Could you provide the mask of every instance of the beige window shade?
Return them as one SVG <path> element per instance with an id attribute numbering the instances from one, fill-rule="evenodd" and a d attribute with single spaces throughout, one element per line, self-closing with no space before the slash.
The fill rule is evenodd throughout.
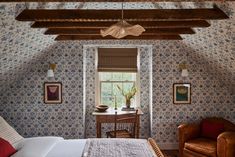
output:
<path id="1" fill-rule="evenodd" d="M 101 72 L 137 72 L 137 48 L 98 48 L 98 71 Z"/>

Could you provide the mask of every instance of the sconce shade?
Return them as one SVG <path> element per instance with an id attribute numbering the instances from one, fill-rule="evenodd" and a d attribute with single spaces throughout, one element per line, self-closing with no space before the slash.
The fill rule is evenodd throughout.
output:
<path id="1" fill-rule="evenodd" d="M 181 76 L 184 77 L 188 77 L 189 74 L 187 69 L 182 69 L 182 71 Z"/>
<path id="2" fill-rule="evenodd" d="M 52 69 L 49 69 L 47 72 L 47 77 L 50 78 L 54 77 L 54 73 Z"/>

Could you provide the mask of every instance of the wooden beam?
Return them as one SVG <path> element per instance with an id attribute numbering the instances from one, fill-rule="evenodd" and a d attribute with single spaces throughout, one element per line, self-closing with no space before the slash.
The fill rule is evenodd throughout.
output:
<path id="1" fill-rule="evenodd" d="M 95 28 L 89 29 L 70 29 L 52 28 L 54 29 L 49 29 L 43 34 L 49 35 L 53 35 L 57 34 L 62 35 L 80 35 L 84 34 L 88 35 L 90 34 L 95 35 L 99 35 L 100 33 L 100 29 L 93 29 Z M 177 28 L 173 29 L 169 28 L 158 28 L 154 29 L 150 28 L 151 29 L 146 29 L 146 31 L 142 34 L 145 35 L 170 35 L 187 34 L 195 34 L 195 32 L 190 28 Z"/>
<path id="2" fill-rule="evenodd" d="M 143 21 L 133 21 L 128 23 L 135 25 L 136 24 L 138 24 L 144 27 L 145 28 L 178 28 L 197 27 L 209 27 L 210 25 L 207 21 L 203 20 L 192 20 L 188 21 Z M 117 22 L 36 22 L 30 27 L 35 28 L 99 28 L 99 29 L 108 27 Z"/>
<path id="3" fill-rule="evenodd" d="M 40 10 L 42 9 L 32 10 L 26 9 L 21 12 L 16 18 L 17 20 L 22 21 L 61 21 L 65 22 L 70 21 L 104 21 L 109 20 L 107 21 L 113 20 L 115 21 L 120 20 L 121 14 L 121 10 L 71 10 L 60 9 L 58 10 Z M 131 21 L 146 21 L 167 20 L 187 20 L 222 19 L 227 19 L 228 17 L 223 11 L 216 7 L 208 9 L 165 9 L 131 10 L 124 10 L 124 19 Z"/>
<path id="4" fill-rule="evenodd" d="M 189 2 L 188 0 L 86 0 L 86 2 Z M 0 0 L 0 2 L 84 2 L 84 0 Z M 204 2 L 213 1 L 213 2 L 216 1 L 222 1 L 220 0 L 190 0 L 190 2 Z M 235 1 L 233 0 L 224 0 L 227 1 Z"/>
<path id="5" fill-rule="evenodd" d="M 116 39 L 110 36 L 106 37 L 103 37 L 99 35 L 60 35 L 55 38 L 56 41 L 65 40 L 182 40 L 181 36 L 177 35 L 151 35 L 153 36 L 148 35 L 146 36 L 142 35 L 137 37 L 133 36 L 128 36 L 124 38 L 120 39 Z"/>

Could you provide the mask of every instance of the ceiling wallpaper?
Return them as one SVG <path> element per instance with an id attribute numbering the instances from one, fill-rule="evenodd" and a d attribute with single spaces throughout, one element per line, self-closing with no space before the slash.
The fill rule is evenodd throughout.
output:
<path id="1" fill-rule="evenodd" d="M 84 115 L 89 113 L 84 113 L 83 106 L 83 93 L 84 85 L 83 74 L 84 45 L 147 45 L 152 47 L 152 111 L 151 115 L 152 123 L 151 135 L 163 146 L 169 144 L 177 144 L 177 126 L 183 122 L 190 122 L 201 119 L 206 116 L 221 116 L 235 122 L 235 96 L 233 92 L 235 83 L 235 2 L 220 3 L 216 3 L 230 16 L 229 20 L 210 21 L 211 25 L 209 28 L 196 29 L 196 34 L 183 36 L 184 40 L 180 41 L 125 41 L 121 40 L 103 41 L 89 41 L 55 42 L 53 36 L 49 36 L 43 35 L 44 29 L 30 29 L 31 22 L 19 22 L 14 20 L 15 15 L 26 6 L 23 4 L 8 4 L 0 3 L 0 73 L 0 114 L 24 136 L 27 137 L 43 135 L 55 135 L 62 136 L 66 138 L 84 138 Z M 43 82 L 48 81 L 45 75 L 51 61 L 57 63 L 56 76 L 55 81 L 61 81 L 63 84 L 63 103 L 59 105 L 45 105 L 43 102 Z M 108 8 L 121 9 L 120 3 L 45 3 L 27 3 L 27 8 L 63 8 L 104 9 Z M 173 105 L 172 100 L 172 85 L 176 82 L 190 82 L 192 85 L 192 105 Z M 211 7 L 212 3 L 126 3 L 125 8 L 141 9 L 142 8 L 176 8 Z M 190 74 L 188 78 L 181 78 L 178 64 L 185 61 L 188 63 Z M 149 116 L 141 120 L 144 123 L 149 120 Z M 143 128 L 142 134 L 145 136 L 144 132 L 149 130 L 149 128 Z"/>

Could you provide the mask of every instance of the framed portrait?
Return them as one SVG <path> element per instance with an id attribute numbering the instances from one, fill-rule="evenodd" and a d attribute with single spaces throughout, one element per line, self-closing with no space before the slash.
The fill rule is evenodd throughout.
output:
<path id="1" fill-rule="evenodd" d="M 173 86 L 173 103 L 176 104 L 191 104 L 191 84 L 189 83 L 174 83 Z"/>
<path id="2" fill-rule="evenodd" d="M 58 104 L 62 103 L 62 83 L 60 82 L 45 82 L 44 85 L 44 103 L 49 104 Z"/>

